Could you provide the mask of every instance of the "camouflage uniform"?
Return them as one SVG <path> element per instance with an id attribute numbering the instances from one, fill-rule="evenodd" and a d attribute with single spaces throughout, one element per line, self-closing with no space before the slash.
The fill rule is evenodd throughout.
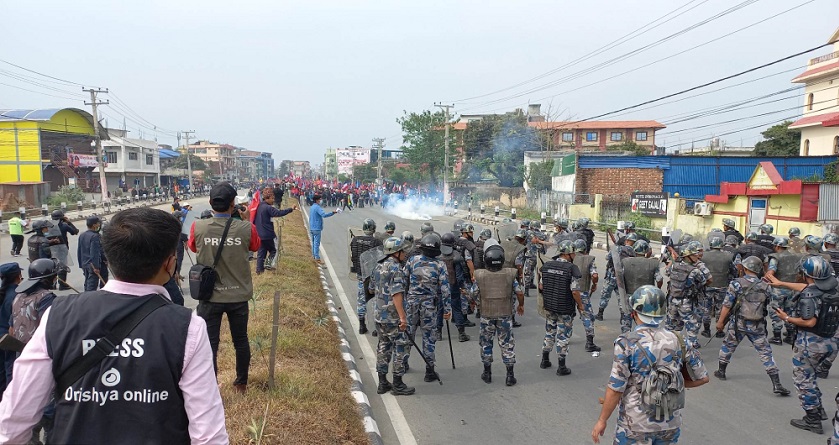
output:
<path id="1" fill-rule="evenodd" d="M 406 332 L 398 330 L 399 316 L 392 299 L 393 295 L 400 293 L 404 295 L 406 288 L 406 280 L 403 267 L 395 258 L 389 257 L 376 267 L 373 273 L 373 280 L 376 286 L 375 309 L 374 314 L 378 332 L 377 361 L 377 373 L 387 373 L 391 359 L 393 357 L 393 376 L 404 376 L 406 357 L 410 344 Z"/>
<path id="2" fill-rule="evenodd" d="M 606 262 L 607 266 L 604 280 L 605 284 L 601 292 L 599 307 L 601 310 L 606 308 L 613 293 L 616 291 L 617 287 L 616 278 L 614 268 L 608 266 L 612 260 L 612 254 L 610 250 L 606 257 Z"/>
<path id="3" fill-rule="evenodd" d="M 705 280 L 698 295 L 698 307 L 699 311 L 697 315 L 697 331 L 701 328 L 706 320 L 710 323 L 710 314 L 714 304 L 713 295 L 709 295 L 705 286 L 712 277 L 710 270 L 707 267 L 702 261 L 698 261 L 695 265 L 701 271 L 705 278 Z"/>
<path id="4" fill-rule="evenodd" d="M 699 298 L 710 273 L 702 262 L 696 262 L 685 283 L 686 290 L 679 300 L 670 296 L 667 309 L 666 328 L 674 332 L 680 332 L 685 331 L 685 341 L 698 350 L 700 346 L 697 339 L 701 325 L 700 321 L 701 311 Z M 674 263 L 670 263 L 665 272 L 669 276 Z"/>
<path id="5" fill-rule="evenodd" d="M 568 346 L 572 335 L 573 321 L 574 315 L 562 315 L 551 312 L 547 312 L 545 328 L 546 333 L 543 345 L 543 352 L 550 352 L 552 348 L 556 345 L 556 351 L 561 358 L 567 356 L 569 348 Z M 580 290 L 579 277 L 573 277 L 571 281 L 570 291 L 575 292 Z M 567 262 L 567 260 L 562 258 L 557 258 L 556 261 Z"/>
<path id="6" fill-rule="evenodd" d="M 726 326 L 726 335 L 719 353 L 719 363 L 730 363 L 731 358 L 737 347 L 744 338 L 748 338 L 755 348 L 768 375 L 775 375 L 780 372 L 774 361 L 772 351 L 766 335 L 766 323 L 765 318 L 760 320 L 747 320 L 732 311 L 729 321 Z M 729 285 L 723 306 L 732 309 L 739 298 L 742 294 L 742 281 L 738 279 L 732 281 Z M 752 275 L 746 275 L 741 279 L 753 285 L 761 282 L 760 278 Z M 771 301 L 772 295 L 771 290 L 767 288 L 767 303 Z M 767 310 L 765 305 L 761 310 Z"/>
<path id="7" fill-rule="evenodd" d="M 822 406 L 821 398 L 822 394 L 817 384 L 816 367 L 836 350 L 836 337 L 822 337 L 812 332 L 799 328 L 793 347 L 793 378 L 803 410 L 815 410 Z M 815 298 L 815 315 L 820 313 L 821 302 L 819 298 Z M 794 317 L 799 316 L 800 307 L 796 306 Z M 804 289 L 801 294 L 805 294 L 808 289 Z M 813 283 L 810 287 L 816 287 Z M 799 299 L 799 306 L 802 300 Z"/>
<path id="8" fill-rule="evenodd" d="M 594 322 L 595 318 L 592 309 L 590 296 L 590 292 L 582 292 L 581 290 L 580 294 L 584 309 L 581 315 L 581 317 L 585 332 L 587 337 L 594 335 Z M 594 261 L 593 260 L 589 269 L 589 277 L 595 276 L 598 272 Z"/>
<path id="9" fill-rule="evenodd" d="M 703 309 L 702 324 L 713 324 L 715 318 L 719 316 L 722 307 L 727 297 L 728 288 L 722 287 L 709 287 L 711 286 L 705 288 L 706 301 L 706 305 Z M 739 273 L 734 263 L 732 262 L 729 267 L 729 275 L 733 279 L 738 277 Z M 714 281 L 712 283 L 721 281 L 721 279 L 717 279 L 717 277 L 713 277 Z"/>
<path id="10" fill-rule="evenodd" d="M 512 328 L 512 316 L 490 318 L 482 317 L 480 321 L 480 326 L 479 343 L 481 350 L 481 359 L 484 364 L 490 364 L 493 360 L 493 346 L 494 338 L 497 336 L 502 355 L 502 360 L 505 365 L 511 365 L 516 363 L 514 348 L 515 348 L 515 340 Z M 514 294 L 523 292 L 522 286 L 514 279 L 512 290 Z"/>
<path id="11" fill-rule="evenodd" d="M 539 249 L 540 245 L 531 241 L 536 234 L 532 229 L 527 232 L 527 238 L 524 262 L 524 271 L 523 269 L 525 290 L 524 289 L 525 296 L 529 296 L 529 291 L 534 282 L 535 268 L 537 261 Z"/>
<path id="12" fill-rule="evenodd" d="M 408 284 L 406 311 L 408 326 L 407 334 L 414 338 L 418 327 L 422 333 L 422 344 L 423 352 L 431 366 L 435 366 L 435 346 L 438 339 L 436 327 L 441 308 L 443 313 L 451 313 L 451 296 L 447 270 L 443 262 L 424 255 L 417 255 L 408 260 L 405 266 L 405 273 Z M 410 348 L 406 354 L 405 361 L 409 360 Z"/>
<path id="13" fill-rule="evenodd" d="M 681 410 L 674 411 L 669 419 L 658 421 L 648 414 L 642 401 L 641 392 L 642 383 L 651 372 L 652 368 L 646 353 L 640 349 L 644 348 L 656 359 L 656 363 L 669 363 L 680 364 L 684 361 L 693 371 L 696 379 L 704 379 L 708 374 L 698 352 L 687 343 L 684 357 L 678 338 L 673 332 L 643 323 L 629 333 L 621 334 L 615 341 L 614 358 L 608 388 L 622 394 L 619 406 L 619 414 L 616 425 L 615 444 L 669 444 L 678 441 L 682 421 Z"/>
<path id="14" fill-rule="evenodd" d="M 789 314 L 792 310 L 794 292 L 790 289 L 778 287 L 774 289 L 773 298 L 773 302 L 775 306 L 779 307 Z M 790 323 L 784 323 L 774 310 L 770 310 L 770 317 L 772 324 L 773 333 L 781 333 L 785 325 L 788 333 L 794 332 L 796 327 Z M 776 258 L 770 258 L 768 264 L 768 271 L 777 271 L 778 264 Z"/>

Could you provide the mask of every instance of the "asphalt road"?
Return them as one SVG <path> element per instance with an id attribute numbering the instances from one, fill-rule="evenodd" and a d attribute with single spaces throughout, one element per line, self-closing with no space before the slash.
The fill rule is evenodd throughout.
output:
<path id="1" fill-rule="evenodd" d="M 382 436 L 387 444 L 502 443 L 544 443 L 591 444 L 590 432 L 599 415 L 598 397 L 603 396 L 611 367 L 613 341 L 619 332 L 617 305 L 613 298 L 607 309 L 604 322 L 597 322 L 595 342 L 605 349 L 597 359 L 584 351 L 585 335 L 580 318 L 575 320 L 568 365 L 574 373 L 563 377 L 556 376 L 556 353 L 551 353 L 552 369 L 539 369 L 545 322 L 537 313 L 535 295 L 525 300 L 525 316 L 518 319 L 524 324 L 515 330 L 518 384 L 512 387 L 504 386 L 505 370 L 496 344 L 492 384 L 486 384 L 480 378 L 482 367 L 478 342 L 478 327 L 466 328 L 471 340 L 463 343 L 453 342 L 457 370 L 452 370 L 446 335 L 437 345 L 437 369 L 445 384 L 423 382 L 424 364 L 416 351 L 410 357 L 410 371 L 404 378 L 406 384 L 417 387 L 414 396 L 377 395 L 374 368 L 369 352 L 375 352 L 377 338 L 357 335 L 356 282 L 349 272 L 347 227 L 360 227 L 364 218 L 373 218 L 381 228 L 386 220 L 395 220 L 398 234 L 407 229 L 417 234 L 422 221 L 406 220 L 374 208 L 367 207 L 341 213 L 326 220 L 322 241 L 333 275 L 338 278 L 337 295 L 344 293 L 351 306 L 339 309 L 345 327 L 355 330 L 348 335 Z M 771 391 L 771 383 L 750 343 L 743 341 L 728 368 L 728 381 L 722 382 L 711 376 L 710 384 L 688 391 L 680 444 L 750 444 L 767 443 L 824 444 L 828 435 L 820 436 L 791 427 L 788 420 L 803 416 L 792 382 L 791 348 L 787 345 L 772 349 L 781 372 L 781 380 L 794 394 L 789 397 L 777 397 Z M 837 378 L 835 373 L 820 383 L 826 409 L 831 416 L 835 409 L 833 398 L 837 391 Z M 710 374 L 717 369 L 717 360 L 721 339 L 715 339 L 701 351 Z M 455 217 L 439 216 L 431 221 L 439 233 L 451 229 Z M 605 270 L 605 251 L 594 250 L 597 266 L 602 280 Z M 612 443 L 616 411 L 606 431 L 603 443 Z M 594 297 L 595 308 L 600 294 L 599 289 Z M 831 429 L 830 420 L 823 427 Z"/>

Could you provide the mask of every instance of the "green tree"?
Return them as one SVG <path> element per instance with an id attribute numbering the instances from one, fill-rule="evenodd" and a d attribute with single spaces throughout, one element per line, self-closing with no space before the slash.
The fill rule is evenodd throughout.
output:
<path id="1" fill-rule="evenodd" d="M 374 182 L 377 178 L 377 169 L 375 165 L 367 163 L 369 164 L 362 164 L 353 166 L 353 179 L 365 183 Z"/>
<path id="2" fill-rule="evenodd" d="M 430 179 L 432 187 L 436 188 L 438 179 L 443 174 L 445 153 L 445 137 L 443 129 L 446 123 L 446 117 L 444 112 L 432 112 L 428 110 L 417 113 L 404 111 L 404 115 L 396 121 L 401 125 L 403 142 L 402 149 L 404 158 L 411 164 Z M 450 140 L 450 157 L 453 146 Z M 451 139 L 454 132 L 450 136 Z"/>
<path id="3" fill-rule="evenodd" d="M 349 182 L 350 177 L 343 173 L 341 173 L 338 175 L 338 179 L 339 183 L 346 183 L 348 180 Z"/>
<path id="4" fill-rule="evenodd" d="M 554 165 L 554 161 L 552 160 L 530 164 L 525 175 L 525 179 L 530 187 L 537 190 L 548 190 L 552 188 L 552 175 L 551 175 Z"/>
<path id="5" fill-rule="evenodd" d="M 517 187 L 522 185 L 524 178 L 524 151 L 540 151 L 540 140 L 538 134 L 528 125 L 526 116 L 521 112 L 515 112 L 502 115 L 488 116 L 480 120 L 469 123 L 464 134 L 464 146 L 468 168 L 472 177 L 480 176 L 485 172 L 496 178 L 502 187 Z"/>
<path id="6" fill-rule="evenodd" d="M 620 144 L 607 147 L 609 151 L 630 152 L 634 153 L 635 156 L 647 156 L 651 155 L 651 149 L 648 147 L 640 145 L 633 141 L 626 141 Z"/>
<path id="7" fill-rule="evenodd" d="M 277 176 L 281 178 L 287 176 L 291 171 L 292 163 L 294 163 L 290 160 L 284 160 L 282 161 L 281 161 L 280 165 L 277 169 Z"/>
<path id="8" fill-rule="evenodd" d="M 792 121 L 786 121 L 770 127 L 765 131 L 761 133 L 765 140 L 757 143 L 755 146 L 755 156 L 795 156 L 799 154 L 801 137 L 800 131 L 788 129 Z"/>
<path id="9" fill-rule="evenodd" d="M 189 155 L 189 157 L 193 171 L 199 170 L 203 170 L 207 169 L 207 166 L 203 159 L 195 155 Z M 185 154 L 181 154 L 173 163 L 173 167 L 179 169 L 188 169 L 187 158 Z"/>
<path id="10" fill-rule="evenodd" d="M 387 179 L 397 184 L 408 183 L 414 185 L 421 182 L 421 175 L 417 170 L 409 167 L 396 167 L 387 171 Z"/>

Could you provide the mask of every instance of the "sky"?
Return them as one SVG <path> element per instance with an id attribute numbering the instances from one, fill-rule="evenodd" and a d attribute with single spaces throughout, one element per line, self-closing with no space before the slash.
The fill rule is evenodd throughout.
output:
<path id="1" fill-rule="evenodd" d="M 111 128 L 126 125 L 132 137 L 141 136 L 175 146 L 177 130 L 195 130 L 195 137 L 273 153 L 275 159 L 322 161 L 325 149 L 358 145 L 369 147 L 376 136 L 386 138 L 386 148 L 398 148 L 401 142 L 398 116 L 433 108 L 435 102 L 454 104 L 453 113 L 505 112 L 537 102 L 556 119 L 585 119 L 728 76 L 826 43 L 839 25 L 839 3 L 835 0 L 740 0 L 434 1 L 192 1 L 148 0 L 137 2 L 47 0 L 35 2 L 0 1 L 3 43 L 0 47 L 0 108 L 86 108 L 80 84 L 108 88 L 111 104 L 99 108 Z M 602 118 L 606 120 L 657 120 L 669 126 L 658 135 L 657 144 L 673 148 L 708 145 L 708 138 L 721 134 L 730 145 L 754 145 L 762 128 L 799 113 L 804 101 L 801 90 L 782 93 L 810 59 L 834 50 L 827 47 L 690 94 L 708 93 L 672 103 Z M 744 109 L 677 122 L 681 116 L 774 93 Z M 44 77 L 8 63 L 61 80 Z"/>

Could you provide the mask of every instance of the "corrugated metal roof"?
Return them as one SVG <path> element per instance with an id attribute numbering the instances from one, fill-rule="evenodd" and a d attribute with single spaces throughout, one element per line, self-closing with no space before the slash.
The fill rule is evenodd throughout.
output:
<path id="1" fill-rule="evenodd" d="M 670 168 L 670 164 L 669 157 L 659 156 L 614 156 L 592 155 L 580 155 L 578 163 L 578 168 L 617 168 L 666 169 Z"/>
<path id="2" fill-rule="evenodd" d="M 819 195 L 819 201 L 821 204 L 832 203 L 832 205 L 819 205 L 818 220 L 821 221 L 839 221 L 839 206 L 835 205 L 835 203 L 839 203 L 839 184 L 820 184 Z"/>

